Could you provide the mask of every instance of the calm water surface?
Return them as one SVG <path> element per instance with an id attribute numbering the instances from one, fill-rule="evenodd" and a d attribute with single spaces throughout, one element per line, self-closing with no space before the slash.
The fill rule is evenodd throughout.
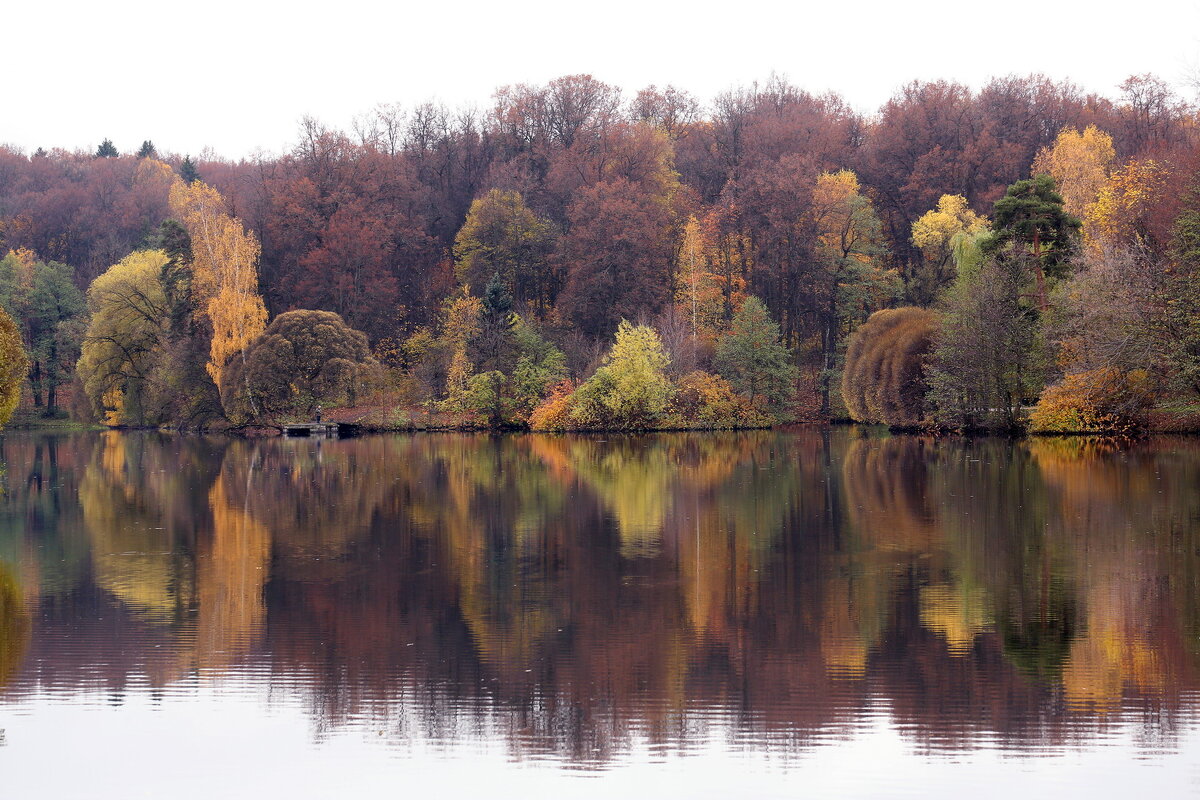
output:
<path id="1" fill-rule="evenodd" d="M 0 439 L 6 491 L 0 501 L 0 780 L 5 798 L 611 797 L 1200 796 L 1200 440 L 1161 438 L 1124 446 L 1091 440 L 936 440 L 813 429 L 787 432 L 595 438 L 449 435 L 253 442 L 110 432 L 63 436 L 5 433 Z"/>

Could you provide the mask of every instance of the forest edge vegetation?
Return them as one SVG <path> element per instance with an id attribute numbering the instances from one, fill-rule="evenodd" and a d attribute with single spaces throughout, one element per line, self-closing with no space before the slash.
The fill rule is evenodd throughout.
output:
<path id="1" fill-rule="evenodd" d="M 206 428 L 277 424 L 325 410 L 377 428 L 475 427 L 565 430 L 760 427 L 789 421 L 849 418 L 907 428 L 1112 432 L 1194 426 L 1200 416 L 1200 138 L 1198 110 L 1153 76 L 1133 76 L 1111 100 L 1041 76 L 997 78 L 977 92 L 948 81 L 910 83 L 869 118 L 834 94 L 812 95 L 779 78 L 722 94 L 707 107 L 680 89 L 648 87 L 627 102 L 613 86 L 576 74 L 539 86 L 503 86 L 486 114 L 427 104 L 404 111 L 383 105 L 342 133 L 305 119 L 297 146 L 285 156 L 237 162 L 162 155 L 149 140 L 130 156 L 106 139 L 94 153 L 0 151 L 0 415 L 7 419 L 21 394 L 29 416 L 72 417 L 112 425 Z"/>

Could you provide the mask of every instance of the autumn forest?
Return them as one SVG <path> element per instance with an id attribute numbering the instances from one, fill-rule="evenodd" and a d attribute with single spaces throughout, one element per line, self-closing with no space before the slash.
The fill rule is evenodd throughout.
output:
<path id="1" fill-rule="evenodd" d="M 486 109 L 379 106 L 342 131 L 305 118 L 290 152 L 234 161 L 212 154 L 172 154 L 169 142 L 102 143 L 90 151 L 0 149 L 0 414 L 187 429 L 274 424 L 324 411 L 380 428 L 493 427 L 543 430 L 767 427 L 778 422 L 847 419 L 916 428 L 1105 432 L 1188 427 L 1200 403 L 1200 110 L 1153 75 L 1133 76 L 1104 96 L 1041 75 L 999 77 L 977 90 L 948 80 L 909 83 L 872 114 L 836 94 L 814 95 L 778 76 L 704 101 L 679 88 L 652 86 L 632 94 L 582 74 L 537 85 L 504 86 Z"/>

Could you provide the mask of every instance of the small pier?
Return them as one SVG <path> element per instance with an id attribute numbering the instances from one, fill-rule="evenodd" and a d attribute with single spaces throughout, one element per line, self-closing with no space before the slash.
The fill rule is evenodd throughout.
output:
<path id="1" fill-rule="evenodd" d="M 301 423 L 290 423 L 282 425 L 283 435 L 291 437 L 315 437 L 320 436 L 335 437 L 339 435 L 341 426 L 335 422 L 303 422 Z"/>

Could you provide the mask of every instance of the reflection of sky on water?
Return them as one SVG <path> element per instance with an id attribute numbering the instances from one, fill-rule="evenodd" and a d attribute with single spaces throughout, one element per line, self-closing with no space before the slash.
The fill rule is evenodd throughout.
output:
<path id="1" fill-rule="evenodd" d="M 1196 761 L 1200 647 L 1200 442 L 1162 439 L 1119 447 L 1090 440 L 935 440 L 810 429 L 793 432 L 641 437 L 383 437 L 334 442 L 240 441 L 122 434 L 0 437 L 8 490 L 0 505 L 0 767 L 7 787 L 53 796 L 321 796 L 421 789 L 449 796 L 747 796 L 1006 795 L 1044 785 L 1125 797 L 1136 784 L 1176 794 L 1200 786 Z"/>
<path id="2" fill-rule="evenodd" d="M 629 753 L 597 769 L 545 769 L 545 758 L 519 756 L 503 744 L 504 723 L 490 717 L 474 718 L 470 729 L 442 739 L 418 734 L 395 737 L 394 730 L 363 719 L 316 736 L 304 706 L 228 675 L 218 686 L 178 686 L 154 699 L 146 688 L 131 689 L 117 706 L 103 693 L 81 692 L 69 697 L 36 694 L 9 704 L 0 716 L 6 726 L 7 746 L 0 750 L 6 797 L 31 797 L 316 798 L 391 795 L 463 798 L 598 797 L 957 797 L 1070 796 L 1084 789 L 1089 797 L 1186 796 L 1200 790 L 1200 774 L 1191 755 L 1200 745 L 1200 719 L 1191 719 L 1176 751 L 1158 752 L 1141 748 L 1128 722 L 1079 749 L 1017 756 L 985 745 L 966 753 L 933 755 L 920 751 L 881 707 L 803 753 L 781 756 L 762 742 L 741 742 L 737 732 L 711 720 L 704 739 L 690 742 L 684 751 L 655 748 L 651 741 L 634 739 Z M 417 714 L 398 699 L 395 715 Z"/>

